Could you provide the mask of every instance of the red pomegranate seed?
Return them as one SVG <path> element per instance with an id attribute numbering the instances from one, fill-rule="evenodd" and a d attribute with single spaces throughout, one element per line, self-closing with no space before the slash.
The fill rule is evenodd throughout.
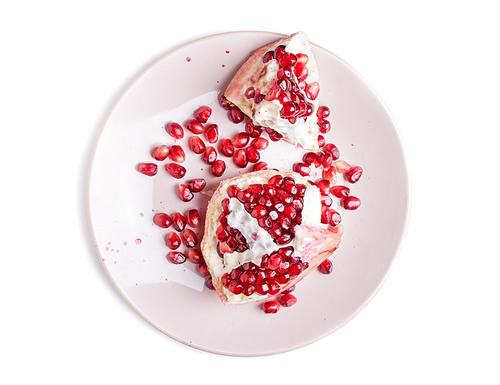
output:
<path id="1" fill-rule="evenodd" d="M 202 277 L 206 277 L 210 274 L 207 266 L 206 263 L 205 264 L 203 260 L 198 266 L 198 270 L 200 274 Z"/>
<path id="2" fill-rule="evenodd" d="M 282 135 L 273 129 L 269 128 L 266 127 L 266 132 L 268 133 L 270 140 L 276 142 L 282 139 L 283 137 L 283 135 Z"/>
<path id="3" fill-rule="evenodd" d="M 185 216 L 178 212 L 174 212 L 176 213 L 171 214 L 172 224 L 173 228 L 178 231 L 182 231 L 185 228 L 187 221 L 185 217 Z"/>
<path id="4" fill-rule="evenodd" d="M 205 128 L 204 127 L 202 123 L 195 119 L 191 119 L 186 122 L 186 128 L 193 133 L 198 135 L 203 133 Z"/>
<path id="5" fill-rule="evenodd" d="M 330 191 L 335 197 L 340 198 L 344 198 L 349 196 L 350 194 L 350 190 L 349 188 L 344 186 L 339 185 L 337 186 L 332 186 L 332 189 L 331 187 Z"/>
<path id="6" fill-rule="evenodd" d="M 257 163 L 260 159 L 260 154 L 256 148 L 250 146 L 245 148 L 246 155 L 249 163 Z"/>
<path id="7" fill-rule="evenodd" d="M 330 181 L 325 179 L 323 179 L 317 182 L 316 181 L 316 185 L 319 189 L 321 193 L 322 194 L 326 195 L 327 194 L 330 192 Z"/>
<path id="8" fill-rule="evenodd" d="M 245 125 L 245 131 L 250 137 L 255 138 L 259 137 L 262 133 L 262 128 L 263 127 L 254 125 L 252 121 L 248 121 Z"/>
<path id="9" fill-rule="evenodd" d="M 200 107 L 194 111 L 193 115 L 195 119 L 202 123 L 206 123 L 210 117 L 212 113 L 212 109 L 210 107 L 206 106 L 202 106 Z"/>
<path id="10" fill-rule="evenodd" d="M 332 163 L 332 168 L 337 172 L 343 174 L 347 173 L 351 168 L 350 164 L 342 160 L 337 160 Z"/>
<path id="11" fill-rule="evenodd" d="M 186 247 L 191 248 L 195 247 L 198 243 L 198 239 L 195 232 L 193 230 L 189 229 L 185 229 L 181 232 L 181 236 L 182 240 Z"/>
<path id="12" fill-rule="evenodd" d="M 232 197 L 236 197 L 240 190 L 237 186 L 233 185 L 230 185 L 227 189 L 227 193 L 230 198 Z"/>
<path id="13" fill-rule="evenodd" d="M 263 63 L 266 63 L 274 59 L 274 51 L 267 51 L 263 56 Z"/>
<path id="14" fill-rule="evenodd" d="M 321 195 L 321 203 L 323 206 L 327 206 L 330 207 L 333 203 L 333 199 L 329 196 L 331 195 Z"/>
<path id="15" fill-rule="evenodd" d="M 153 158 L 159 161 L 163 161 L 164 160 L 169 156 L 170 150 L 168 146 L 164 145 L 160 145 L 153 150 L 152 154 Z"/>
<path id="16" fill-rule="evenodd" d="M 219 177 L 223 175 L 226 169 L 226 163 L 222 160 L 217 160 L 212 164 L 211 171 L 214 176 Z"/>
<path id="17" fill-rule="evenodd" d="M 179 248 L 181 244 L 181 240 L 178 234 L 174 232 L 170 232 L 172 233 L 168 233 L 165 238 L 165 242 L 167 247 L 173 250 L 175 250 Z"/>
<path id="18" fill-rule="evenodd" d="M 248 161 L 247 155 L 245 149 L 237 149 L 234 154 L 233 157 L 233 161 L 235 165 L 241 168 L 247 167 Z"/>
<path id="19" fill-rule="evenodd" d="M 309 59 L 307 55 L 308 54 L 301 53 L 297 53 L 296 56 L 299 63 L 308 64 L 306 63 L 310 60 Z"/>
<path id="20" fill-rule="evenodd" d="M 275 300 L 265 302 L 263 305 L 262 304 L 264 313 L 269 314 L 273 314 L 277 313 L 280 309 L 281 306 L 279 302 Z"/>
<path id="21" fill-rule="evenodd" d="M 280 117 L 284 119 L 293 117 L 296 115 L 300 108 L 298 104 L 294 102 L 291 101 L 284 104 L 280 111 Z"/>
<path id="22" fill-rule="evenodd" d="M 266 162 L 261 161 L 259 162 L 258 162 L 253 166 L 252 171 L 268 170 L 268 166 Z"/>
<path id="23" fill-rule="evenodd" d="M 281 296 L 279 300 L 281 306 L 286 307 L 290 307 L 296 304 L 297 300 L 297 298 L 293 295 L 288 293 Z"/>
<path id="24" fill-rule="evenodd" d="M 315 152 L 308 152 L 304 154 L 302 159 L 304 163 L 308 164 L 309 165 L 314 165 L 315 167 L 319 167 L 321 164 L 319 157 Z"/>
<path id="25" fill-rule="evenodd" d="M 332 185 L 336 183 L 337 181 L 337 175 L 335 171 L 332 167 L 327 168 L 323 169 L 322 174 L 323 179 L 325 179 L 329 181 Z"/>
<path id="26" fill-rule="evenodd" d="M 321 209 L 321 223 L 324 224 L 329 224 L 331 216 L 331 212 L 328 206 L 322 206 Z"/>
<path id="27" fill-rule="evenodd" d="M 318 269 L 321 273 L 326 274 L 331 274 L 333 271 L 333 266 L 332 262 L 328 259 L 325 259 L 319 266 L 318 264 Z"/>
<path id="28" fill-rule="evenodd" d="M 199 226 L 200 222 L 200 215 L 197 209 L 190 209 L 186 214 L 185 216 L 187 224 L 192 227 L 195 228 Z"/>
<path id="29" fill-rule="evenodd" d="M 208 289 L 212 290 L 216 290 L 214 284 L 213 285 L 213 280 L 211 276 L 208 276 L 205 281 L 205 285 Z"/>
<path id="30" fill-rule="evenodd" d="M 246 146 L 248 144 L 249 140 L 249 136 L 246 132 L 242 132 L 237 134 L 232 138 L 232 143 L 235 148 L 242 148 Z"/>
<path id="31" fill-rule="evenodd" d="M 222 108 L 226 110 L 229 110 L 231 108 L 231 104 L 223 94 L 221 94 L 219 98 L 219 103 Z"/>
<path id="32" fill-rule="evenodd" d="M 181 179 L 186 174 L 187 170 L 182 166 L 178 164 L 174 163 L 170 163 L 166 166 L 166 170 L 170 173 L 170 175 L 177 179 Z"/>
<path id="33" fill-rule="evenodd" d="M 185 262 L 186 261 L 186 257 L 183 253 L 174 251 L 170 252 L 169 252 L 166 257 L 172 263 L 177 264 L 181 264 Z"/>
<path id="34" fill-rule="evenodd" d="M 194 197 L 194 195 L 192 191 L 184 184 L 180 184 L 178 190 L 179 197 L 182 201 L 187 202 L 191 201 Z"/>
<path id="35" fill-rule="evenodd" d="M 190 149 L 196 154 L 200 154 L 204 152 L 206 148 L 205 144 L 201 138 L 197 136 L 193 136 L 189 138 L 188 143 Z"/>
<path id="36" fill-rule="evenodd" d="M 300 83 L 305 81 L 308 75 L 308 69 L 305 64 L 299 63 L 295 66 L 294 71 L 294 73 L 297 78 L 297 81 Z"/>
<path id="37" fill-rule="evenodd" d="M 195 193 L 200 192 L 205 188 L 206 184 L 206 180 L 202 178 L 197 178 L 195 179 L 191 179 L 186 182 L 186 184 L 191 191 Z"/>
<path id="38" fill-rule="evenodd" d="M 185 252 L 185 254 L 188 260 L 193 263 L 196 264 L 201 264 L 199 263 L 204 260 L 203 259 L 201 252 L 198 249 L 194 248 L 188 248 Z"/>
<path id="39" fill-rule="evenodd" d="M 360 166 L 356 166 L 351 168 L 344 174 L 344 178 L 350 183 L 354 183 L 358 182 L 361 177 L 363 173 L 363 171 L 361 167 Z"/>
<path id="40" fill-rule="evenodd" d="M 324 152 L 319 155 L 319 157 L 321 165 L 324 169 L 326 169 L 330 168 L 333 162 L 333 156 L 328 152 Z"/>
<path id="41" fill-rule="evenodd" d="M 319 120 L 327 118 L 330 114 L 330 110 L 329 107 L 325 106 L 320 106 L 317 111 L 316 114 Z"/>
<path id="42" fill-rule="evenodd" d="M 236 106 L 233 106 L 229 109 L 228 114 L 229 120 L 234 123 L 237 124 L 243 121 L 245 116 L 241 110 Z"/>
<path id="43" fill-rule="evenodd" d="M 307 86 L 305 88 L 305 93 L 308 99 L 313 100 L 315 100 L 318 96 L 320 89 L 319 83 L 317 82 L 312 82 L 314 83 L 307 84 Z"/>
<path id="44" fill-rule="evenodd" d="M 137 167 L 138 171 L 143 174 L 147 176 L 153 176 L 157 174 L 158 167 L 156 164 L 152 163 L 139 163 Z"/>
<path id="45" fill-rule="evenodd" d="M 222 139 L 219 143 L 219 152 L 223 155 L 227 157 L 232 157 L 234 153 L 234 147 L 231 140 L 229 139 Z"/>
<path id="46" fill-rule="evenodd" d="M 303 162 L 298 162 L 300 163 L 295 163 L 293 166 L 293 170 L 303 176 L 307 176 L 309 175 L 311 171 L 309 165 Z"/>
<path id="47" fill-rule="evenodd" d="M 254 138 L 249 145 L 258 150 L 262 150 L 267 148 L 269 144 L 269 141 L 266 139 L 262 137 L 256 137 L 258 138 Z"/>
<path id="48" fill-rule="evenodd" d="M 210 146 L 206 148 L 202 156 L 203 161 L 208 164 L 211 165 L 217 160 L 217 152 L 215 148 Z"/>
<path id="49" fill-rule="evenodd" d="M 251 99 L 255 97 L 255 89 L 252 85 L 251 87 L 247 88 L 244 94 L 245 97 L 249 99 Z"/>
<path id="50" fill-rule="evenodd" d="M 184 136 L 184 131 L 181 125 L 177 123 L 173 122 L 167 122 L 164 127 L 166 131 L 168 134 L 176 139 L 182 139 Z"/>
<path id="51" fill-rule="evenodd" d="M 332 155 L 333 159 L 334 160 L 335 160 L 339 159 L 340 155 L 340 154 L 339 150 L 335 144 L 331 143 L 327 143 L 322 147 L 322 151 L 327 152 L 328 152 Z"/>
<path id="52" fill-rule="evenodd" d="M 336 226 L 341 223 L 342 219 L 340 215 L 336 210 L 332 209 L 330 209 L 330 217 L 329 224 L 332 226 Z"/>
<path id="53" fill-rule="evenodd" d="M 162 228 L 168 228 L 171 226 L 172 222 L 172 221 L 169 215 L 165 213 L 156 213 L 152 221 L 158 226 Z"/>
<path id="54" fill-rule="evenodd" d="M 216 124 L 211 124 L 207 126 L 204 132 L 204 135 L 208 142 L 212 144 L 217 142 L 218 140 L 218 125 Z"/>
<path id="55" fill-rule="evenodd" d="M 317 124 L 318 124 L 320 132 L 323 134 L 324 134 L 328 133 L 331 129 L 331 125 L 329 121 L 325 119 L 320 119 L 322 120 L 319 120 Z"/>
<path id="56" fill-rule="evenodd" d="M 361 204 L 361 203 L 360 199 L 354 196 L 349 196 L 342 199 L 341 200 L 341 204 L 344 209 L 349 210 L 356 210 Z"/>
<path id="57" fill-rule="evenodd" d="M 170 148 L 170 159 L 178 163 L 180 163 L 184 162 L 185 158 L 185 153 L 181 146 L 177 145 L 172 145 Z"/>

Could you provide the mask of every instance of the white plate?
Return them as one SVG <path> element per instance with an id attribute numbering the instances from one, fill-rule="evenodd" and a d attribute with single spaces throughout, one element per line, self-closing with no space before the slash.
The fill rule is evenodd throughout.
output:
<path id="1" fill-rule="evenodd" d="M 88 184 L 88 215 L 97 253 L 109 278 L 118 291 L 145 320 L 167 335 L 185 344 L 203 350 L 224 355 L 253 356 L 274 354 L 302 347 L 332 333 L 354 317 L 372 299 L 388 276 L 403 241 L 409 214 L 409 179 L 403 146 L 395 123 L 383 102 L 362 77 L 340 58 L 320 47 L 313 45 L 321 80 L 320 104 L 330 106 L 332 129 L 326 139 L 340 147 L 341 158 L 364 169 L 363 179 L 351 187 L 352 194 L 361 198 L 362 204 L 358 211 L 341 212 L 345 231 L 341 246 L 333 256 L 334 272 L 327 276 L 315 271 L 296 288 L 297 304 L 274 315 L 265 315 L 256 304 L 224 307 L 215 292 L 207 289 L 193 264 L 173 265 L 164 258 L 168 251 L 162 239 L 167 232 L 152 224 L 152 217 L 157 210 L 171 213 L 197 207 L 203 212 L 208 198 L 200 195 L 190 203 L 181 203 L 175 193 L 179 181 L 169 176 L 161 164 L 157 175 L 150 179 L 134 169 L 139 162 L 152 161 L 150 149 L 160 143 L 173 144 L 174 140 L 163 130 L 163 123 L 171 120 L 184 123 L 198 105 L 209 104 L 215 110 L 209 122 L 218 123 L 221 137 L 230 137 L 244 127 L 229 122 L 225 111 L 219 107 L 216 99 L 219 92 L 223 91 L 239 67 L 253 51 L 283 36 L 266 32 L 233 32 L 211 36 L 195 41 L 169 53 L 154 63 L 132 82 L 110 111 L 96 144 L 90 166 Z M 274 167 L 285 170 L 301 159 L 304 151 L 284 142 L 273 143 L 262 154 L 262 158 Z M 185 163 L 189 171 L 183 180 L 198 177 L 207 178 L 209 187 L 215 187 L 221 178 L 212 177 L 207 167 L 187 149 L 187 134 L 181 142 L 189 156 Z M 229 159 L 230 167 L 224 177 L 234 176 L 238 172 Z"/>

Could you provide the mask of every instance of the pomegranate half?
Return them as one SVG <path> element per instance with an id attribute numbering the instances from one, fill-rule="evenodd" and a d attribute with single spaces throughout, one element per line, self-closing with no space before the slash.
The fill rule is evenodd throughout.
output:
<path id="1" fill-rule="evenodd" d="M 224 304 L 241 304 L 260 301 L 280 293 L 295 285 L 333 253 L 340 243 L 340 237 L 329 228 L 321 223 L 321 194 L 317 187 L 308 183 L 306 179 L 296 172 L 278 172 L 271 169 L 244 174 L 222 181 L 214 193 L 207 207 L 204 236 L 201 245 L 201 250 L 217 293 Z"/>
<path id="2" fill-rule="evenodd" d="M 229 103 L 236 106 L 253 121 L 255 125 L 267 127 L 276 131 L 284 140 L 307 149 L 319 150 L 317 140 L 319 131 L 317 114 L 318 106 L 319 81 L 318 68 L 307 37 L 303 32 L 298 32 L 259 49 L 242 65 L 228 86 L 224 94 Z"/>

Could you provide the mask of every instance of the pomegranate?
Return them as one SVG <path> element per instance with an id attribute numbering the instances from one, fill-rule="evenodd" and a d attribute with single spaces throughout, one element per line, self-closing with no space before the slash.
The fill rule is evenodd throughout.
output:
<path id="1" fill-rule="evenodd" d="M 322 215 L 321 195 L 319 189 L 296 172 L 280 172 L 272 170 L 264 170 L 244 174 L 222 181 L 214 193 L 209 203 L 205 220 L 205 231 L 201 245 L 201 250 L 214 286 L 223 304 L 240 304 L 261 301 L 287 290 L 305 277 L 332 253 L 340 243 L 340 237 L 326 225 L 321 225 Z"/>
<path id="2" fill-rule="evenodd" d="M 317 111 L 318 107 L 317 99 L 320 89 L 317 65 L 306 35 L 302 32 L 298 32 L 261 48 L 250 57 L 237 72 L 224 93 L 224 99 L 250 118 L 255 126 L 269 127 L 289 142 L 307 149 L 318 150 L 318 136 L 319 132 Z"/>

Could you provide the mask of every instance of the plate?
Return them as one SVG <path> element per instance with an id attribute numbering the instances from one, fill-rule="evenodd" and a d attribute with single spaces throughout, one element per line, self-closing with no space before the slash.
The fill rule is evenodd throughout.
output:
<path id="1" fill-rule="evenodd" d="M 179 180 L 173 179 L 163 168 L 168 161 L 159 162 L 159 173 L 151 178 L 136 172 L 137 163 L 153 161 L 150 150 L 160 144 L 172 144 L 176 142 L 163 129 L 165 121 L 176 121 L 182 124 L 192 117 L 193 110 L 204 103 L 215 110 L 209 121 L 219 125 L 220 137 L 229 137 L 244 129 L 243 124 L 231 123 L 217 101 L 218 94 L 223 91 L 237 70 L 253 51 L 284 36 L 279 34 L 255 31 L 223 33 L 200 39 L 174 50 L 153 63 L 136 78 L 114 104 L 102 127 L 96 142 L 89 167 L 87 194 L 89 223 L 99 260 L 115 288 L 135 311 L 161 332 L 182 343 L 201 350 L 224 355 L 243 356 L 260 356 L 285 352 L 305 346 L 336 331 L 362 310 L 378 291 L 388 276 L 403 242 L 409 215 L 409 178 L 402 141 L 392 116 L 378 95 L 358 73 L 339 57 L 313 43 L 313 49 L 319 68 L 322 88 L 319 98 L 320 104 L 330 106 L 332 128 L 326 140 L 339 146 L 342 160 L 364 167 L 363 179 L 351 187 L 351 193 L 361 198 L 362 204 L 358 211 L 341 211 L 345 231 L 340 248 L 333 254 L 334 272 L 327 276 L 315 270 L 296 288 L 297 304 L 272 315 L 264 314 L 258 304 L 223 306 L 215 291 L 208 289 L 193 263 L 174 265 L 166 260 L 167 248 L 163 239 L 169 231 L 155 226 L 152 219 L 156 212 L 184 212 L 194 207 L 203 214 L 209 197 L 200 193 L 189 203 L 180 202 L 176 194 Z M 262 160 L 281 170 L 289 170 L 305 151 L 284 142 L 273 142 L 262 154 Z M 190 153 L 185 162 L 188 172 L 182 180 L 198 177 L 206 178 L 209 189 L 215 188 L 222 178 L 215 178 L 199 158 Z M 224 179 L 240 172 L 229 159 Z M 178 142 L 188 152 L 187 135 Z M 197 230 L 200 240 L 203 230 Z"/>

